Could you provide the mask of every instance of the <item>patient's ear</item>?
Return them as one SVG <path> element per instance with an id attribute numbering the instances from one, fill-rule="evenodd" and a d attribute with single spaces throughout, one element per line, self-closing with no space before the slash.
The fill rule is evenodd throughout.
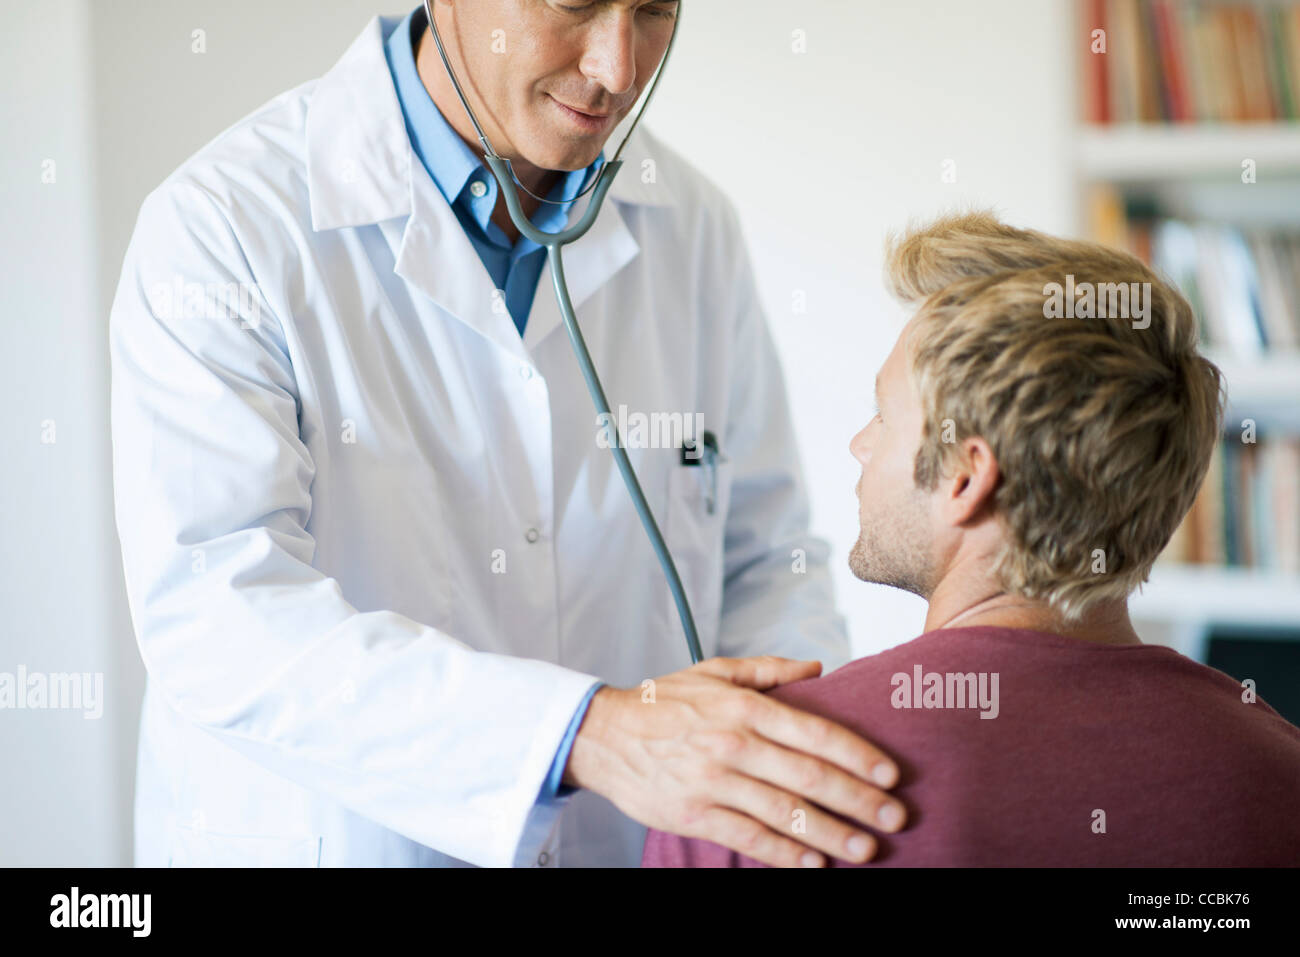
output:
<path id="1" fill-rule="evenodd" d="M 942 479 L 943 498 L 941 509 L 945 520 L 953 526 L 966 525 L 983 517 L 993 507 L 993 496 L 1000 479 L 1000 470 L 991 448 L 983 438 L 971 437 L 963 440 L 952 472 Z"/>

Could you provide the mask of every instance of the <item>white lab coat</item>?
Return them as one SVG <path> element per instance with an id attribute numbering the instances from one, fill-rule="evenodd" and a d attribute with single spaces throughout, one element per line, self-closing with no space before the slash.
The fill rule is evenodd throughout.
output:
<path id="1" fill-rule="evenodd" d="M 411 149 L 381 45 L 397 18 L 375 18 L 327 75 L 278 97 L 204 147 L 144 200 L 111 314 L 112 410 L 116 511 L 132 617 L 148 677 L 140 734 L 135 823 L 137 864 L 398 865 L 636 865 L 645 831 L 593 792 L 539 803 L 542 782 L 576 706 L 597 677 L 623 688 L 691 664 L 671 598 L 597 424 L 544 272 L 522 340 L 459 223 Z M 779 366 L 758 302 L 735 213 L 711 185 L 648 134 L 639 134 L 592 232 L 565 252 L 568 278 L 587 342 L 612 403 L 636 412 L 700 412 L 721 447 L 716 511 L 705 508 L 704 468 L 681 466 L 679 449 L 637 448 L 630 454 L 686 584 L 706 655 L 780 654 L 840 665 L 849 657 L 843 621 L 834 611 L 825 544 L 809 536 L 807 501 Z"/>

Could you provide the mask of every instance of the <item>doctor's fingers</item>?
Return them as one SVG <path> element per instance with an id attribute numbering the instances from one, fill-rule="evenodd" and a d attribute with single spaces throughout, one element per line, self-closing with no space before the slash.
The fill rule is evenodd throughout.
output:
<path id="1" fill-rule="evenodd" d="M 694 666 L 692 670 L 705 673 L 741 686 L 757 690 L 767 690 L 780 685 L 819 676 L 822 670 L 821 662 L 790 659 L 768 655 L 742 658 L 729 658 L 723 657 L 707 659 Z"/>
<path id="2" fill-rule="evenodd" d="M 877 788 L 865 783 L 835 764 L 792 748 L 786 748 L 760 735 L 735 735 L 719 740 L 726 753 L 713 755 L 733 770 L 791 794 L 807 809 L 813 804 L 882 831 L 899 831 L 907 820 L 907 812 L 902 802 Z M 841 850 L 841 857 L 857 860 Z"/>
<path id="3" fill-rule="evenodd" d="M 764 824 L 775 833 L 787 836 L 805 846 L 800 848 L 801 859 L 811 849 L 841 860 L 862 863 L 874 858 L 878 845 L 876 838 L 840 820 L 798 795 L 744 775 L 732 775 L 723 782 L 723 790 L 732 809 L 741 811 Z M 799 866 L 812 866 L 801 862 Z"/>
<path id="4" fill-rule="evenodd" d="M 826 863 L 824 856 L 793 839 L 775 831 L 747 814 L 719 806 L 711 808 L 699 818 L 699 831 L 683 836 L 700 838 L 724 846 L 733 851 L 773 867 L 823 867 Z"/>
<path id="5" fill-rule="evenodd" d="M 750 721 L 754 735 L 733 738 L 725 762 L 734 770 L 769 783 L 844 816 L 883 831 L 892 832 L 903 828 L 907 814 L 903 805 L 880 788 L 863 780 L 872 768 L 879 768 L 884 755 L 845 728 L 765 697 L 764 703 L 774 706 Z M 889 777 L 883 771 L 875 780 L 895 783 L 898 773 L 892 762 L 888 762 Z"/>
<path id="6" fill-rule="evenodd" d="M 759 735 L 792 749 L 833 764 L 859 779 L 885 789 L 893 788 L 899 780 L 899 770 L 894 760 L 873 744 L 840 724 L 807 712 L 768 695 L 756 694 L 748 696 L 744 706 L 747 711 L 746 724 Z M 877 788 L 867 787 L 872 792 Z"/>

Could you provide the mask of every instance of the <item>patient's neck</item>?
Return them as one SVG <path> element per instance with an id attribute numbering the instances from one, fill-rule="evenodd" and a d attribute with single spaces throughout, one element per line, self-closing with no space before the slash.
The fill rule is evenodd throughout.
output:
<path id="1" fill-rule="evenodd" d="M 1133 629 L 1124 600 L 1101 603 L 1093 607 L 1077 620 L 1069 621 L 1045 602 L 1007 593 L 988 575 L 967 575 L 955 576 L 950 574 L 941 581 L 929 597 L 929 607 L 925 623 L 925 632 L 946 628 L 987 626 L 1036 630 L 1109 645 L 1141 644 L 1140 638 Z"/>

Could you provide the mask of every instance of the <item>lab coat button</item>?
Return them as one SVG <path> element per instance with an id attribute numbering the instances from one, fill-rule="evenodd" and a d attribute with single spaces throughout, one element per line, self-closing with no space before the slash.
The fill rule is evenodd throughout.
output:
<path id="1" fill-rule="evenodd" d="M 539 531 L 535 528 L 530 528 L 526 531 L 525 536 L 526 540 L 530 543 L 534 543 L 538 541 L 540 537 Z"/>
<path id="2" fill-rule="evenodd" d="M 488 193 L 488 188 L 486 184 L 480 180 L 474 180 L 470 185 L 470 191 L 473 197 L 478 198 L 484 197 Z"/>
<path id="3" fill-rule="evenodd" d="M 539 856 L 537 861 L 539 866 L 543 867 L 547 866 L 550 857 L 546 851 L 542 851 Z"/>
<path id="4" fill-rule="evenodd" d="M 532 367 L 528 366 L 521 366 L 519 369 L 519 374 L 520 378 L 526 381 L 532 378 L 534 374 Z"/>

